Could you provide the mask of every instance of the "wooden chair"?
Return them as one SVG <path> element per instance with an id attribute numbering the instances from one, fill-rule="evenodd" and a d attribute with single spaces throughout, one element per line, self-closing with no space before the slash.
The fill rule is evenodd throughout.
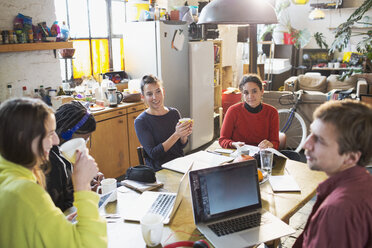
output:
<path id="1" fill-rule="evenodd" d="M 137 147 L 137 153 L 139 161 L 140 166 L 141 165 L 145 165 L 145 158 L 146 154 L 142 146 L 138 146 L 140 147 Z"/>
<path id="2" fill-rule="evenodd" d="M 360 101 L 364 102 L 372 106 L 372 95 L 370 94 L 360 94 Z"/>

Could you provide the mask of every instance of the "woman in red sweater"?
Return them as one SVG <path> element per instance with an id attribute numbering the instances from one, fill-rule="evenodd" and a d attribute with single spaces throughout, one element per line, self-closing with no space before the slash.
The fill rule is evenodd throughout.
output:
<path id="1" fill-rule="evenodd" d="M 278 149 L 279 145 L 279 118 L 278 111 L 273 106 L 262 103 L 262 99 L 264 91 L 262 82 L 258 75 L 251 74 L 249 75 L 244 75 L 239 85 L 239 89 L 243 92 L 242 93 L 245 102 L 241 102 L 229 107 L 225 116 L 221 130 L 219 141 L 219 144 L 224 148 L 236 148 L 245 144 L 257 146 L 263 149 L 266 148 L 273 148 Z"/>

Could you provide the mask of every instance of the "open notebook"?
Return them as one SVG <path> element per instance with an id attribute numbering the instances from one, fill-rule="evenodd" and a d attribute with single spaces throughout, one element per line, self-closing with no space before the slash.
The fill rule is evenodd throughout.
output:
<path id="1" fill-rule="evenodd" d="M 200 169 L 207 168 L 223 164 L 223 163 L 232 161 L 235 158 L 216 154 L 204 151 L 198 151 L 200 152 L 193 153 L 183 157 L 177 158 L 166 163 L 162 165 L 163 168 L 171 170 L 182 173 L 186 173 L 190 167 L 192 163 L 194 163 L 192 169 L 195 170 Z"/>

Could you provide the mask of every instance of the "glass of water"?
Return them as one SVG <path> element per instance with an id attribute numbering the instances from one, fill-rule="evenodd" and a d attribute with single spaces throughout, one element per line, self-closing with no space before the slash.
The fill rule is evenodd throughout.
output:
<path id="1" fill-rule="evenodd" d="M 272 173 L 273 155 L 273 154 L 271 151 L 267 150 L 261 150 L 260 153 L 261 168 L 264 174 L 264 176 L 270 176 Z"/>

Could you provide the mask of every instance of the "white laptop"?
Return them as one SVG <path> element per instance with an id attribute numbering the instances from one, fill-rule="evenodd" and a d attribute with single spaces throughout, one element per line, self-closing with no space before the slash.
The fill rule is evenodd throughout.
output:
<path id="1" fill-rule="evenodd" d="M 230 248 L 251 246 L 292 234 L 295 230 L 270 213 L 262 209 L 259 184 L 257 174 L 257 166 L 255 160 L 243 161 L 245 162 L 236 163 L 199 170 L 190 171 L 189 178 L 195 224 L 202 234 L 216 247 L 228 247 Z"/>
<path id="2" fill-rule="evenodd" d="M 131 202 L 130 208 L 123 215 L 124 219 L 128 221 L 137 221 L 139 222 L 144 215 L 149 212 L 159 214 L 163 216 L 163 223 L 168 224 L 176 211 L 182 200 L 183 196 L 186 191 L 188 184 L 188 173 L 192 166 L 192 164 L 189 169 L 183 176 L 180 182 L 177 193 L 159 192 L 146 191 L 141 194 L 139 198 Z"/>

